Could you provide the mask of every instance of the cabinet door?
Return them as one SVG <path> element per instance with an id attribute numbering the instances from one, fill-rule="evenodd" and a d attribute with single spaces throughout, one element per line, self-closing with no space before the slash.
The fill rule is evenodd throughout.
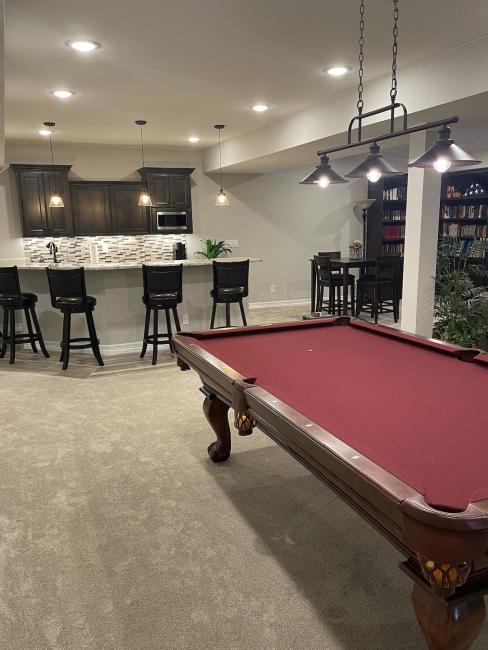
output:
<path id="1" fill-rule="evenodd" d="M 118 183 L 111 186 L 111 205 L 114 233 L 119 234 L 144 234 L 149 232 L 148 212 L 148 208 L 138 206 L 138 202 L 140 194 L 146 187 L 144 183 L 130 183 L 126 184 Z"/>
<path id="2" fill-rule="evenodd" d="M 148 186 L 149 192 L 153 206 L 162 207 L 171 207 L 170 180 L 170 176 L 167 174 L 150 174 L 148 177 Z"/>
<path id="3" fill-rule="evenodd" d="M 170 176 L 170 185 L 171 207 L 178 208 L 185 208 L 191 206 L 191 196 L 190 177 L 186 174 L 176 174 Z"/>
<path id="4" fill-rule="evenodd" d="M 110 209 L 110 185 L 101 183 L 72 183 L 71 188 L 74 228 L 76 235 L 97 235 L 112 234 L 113 230 Z"/>
<path id="5" fill-rule="evenodd" d="M 73 236 L 73 223 L 71 209 L 71 202 L 66 172 L 44 172 L 45 206 L 46 204 L 47 219 L 49 234 L 54 237 L 69 236 Z M 49 208 L 50 197 L 55 191 L 63 198 L 64 208 Z"/>
<path id="6" fill-rule="evenodd" d="M 48 225 L 47 220 L 45 198 L 43 174 L 41 171 L 20 171 L 17 173 L 20 204 L 23 227 L 23 233 L 25 237 L 42 237 L 48 235 Z"/>

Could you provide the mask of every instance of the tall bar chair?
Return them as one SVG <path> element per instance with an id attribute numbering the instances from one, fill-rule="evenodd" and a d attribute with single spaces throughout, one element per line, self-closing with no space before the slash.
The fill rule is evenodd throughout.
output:
<path id="1" fill-rule="evenodd" d="M 243 325 L 247 327 L 247 323 L 243 303 L 243 298 L 247 297 L 249 292 L 248 286 L 249 278 L 249 260 L 234 262 L 226 262 L 213 260 L 213 288 L 210 294 L 213 300 L 210 329 L 215 328 L 215 321 L 217 304 L 225 304 L 225 309 L 226 327 L 231 327 L 230 305 L 234 303 L 239 305 Z"/>
<path id="2" fill-rule="evenodd" d="M 63 315 L 63 329 L 60 360 L 63 364 L 62 369 L 66 370 L 69 364 L 70 350 L 91 348 L 95 358 L 100 366 L 104 365 L 101 355 L 93 317 L 93 312 L 96 305 L 96 299 L 86 293 L 85 275 L 83 267 L 70 269 L 55 269 L 46 267 L 52 307 L 61 311 Z M 71 338 L 71 318 L 73 314 L 85 314 L 89 336 L 85 337 Z"/>
<path id="3" fill-rule="evenodd" d="M 146 311 L 143 340 L 143 345 L 140 358 L 145 356 L 148 345 L 152 345 L 152 365 L 156 364 L 159 345 L 168 344 L 171 352 L 173 351 L 172 332 L 170 310 L 172 312 L 177 332 L 181 330 L 177 307 L 182 301 L 182 282 L 183 264 L 176 265 L 142 265 L 144 291 L 142 300 L 146 307 Z M 158 324 L 158 314 L 163 309 L 165 313 L 167 329 L 167 333 L 159 333 Z M 151 311 L 153 316 L 153 334 L 149 334 Z"/>
<path id="4" fill-rule="evenodd" d="M 316 311 L 323 311 L 324 289 L 328 288 L 328 314 L 336 314 L 336 291 L 337 293 L 337 308 L 341 314 L 341 292 L 343 285 L 343 275 L 339 271 L 335 271 L 332 266 L 331 261 L 340 258 L 340 252 L 319 252 L 314 258 L 314 263 L 317 282 L 317 288 Z M 355 298 L 355 278 L 353 274 L 348 274 L 348 284 L 351 289 L 351 302 L 352 310 L 354 310 Z"/>
<path id="5" fill-rule="evenodd" d="M 399 316 L 399 303 L 402 260 L 401 256 L 379 256 L 377 260 L 374 274 L 360 278 L 357 284 L 358 289 L 357 293 L 356 316 L 359 316 L 364 306 L 364 301 L 369 290 L 372 295 L 371 315 L 377 324 L 380 313 L 393 313 L 394 318 L 394 322 L 398 322 Z M 391 298 L 387 298 L 387 292 L 390 294 Z M 391 309 L 387 309 L 388 305 Z"/>
<path id="6" fill-rule="evenodd" d="M 0 359 L 5 356 L 9 344 L 10 348 L 10 364 L 15 363 L 16 345 L 29 342 L 34 353 L 38 353 L 36 343 L 38 343 L 44 356 L 49 359 L 35 309 L 38 298 L 36 294 L 21 292 L 17 266 L 0 268 L 0 305 L 3 309 L 3 330 L 0 334 L 1 341 L 0 352 Z M 23 310 L 28 333 L 15 333 L 16 312 Z"/>

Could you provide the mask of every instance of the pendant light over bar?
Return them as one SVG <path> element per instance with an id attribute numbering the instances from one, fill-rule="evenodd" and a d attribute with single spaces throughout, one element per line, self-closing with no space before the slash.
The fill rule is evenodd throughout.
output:
<path id="1" fill-rule="evenodd" d="M 43 124 L 49 131 L 49 139 L 50 147 L 51 161 L 53 169 L 53 174 L 54 192 L 51 194 L 48 206 L 50 208 L 65 208 L 64 203 L 62 198 L 57 191 L 56 186 L 56 173 L 54 161 L 53 151 L 52 134 L 52 130 L 55 126 L 55 122 L 44 122 Z"/>
<path id="2" fill-rule="evenodd" d="M 481 161 L 475 160 L 466 152 L 455 144 L 451 137 L 451 131 L 448 125 L 459 122 L 458 116 L 453 116 L 414 127 L 408 127 L 408 112 L 405 105 L 397 101 L 397 67 L 399 0 L 393 0 L 393 25 L 392 74 L 390 94 L 390 104 L 368 112 L 363 112 L 364 105 L 363 96 L 364 28 L 365 24 L 364 19 L 365 9 L 364 0 L 361 0 L 360 5 L 359 73 L 357 113 L 351 120 L 348 127 L 347 143 L 333 148 L 318 151 L 321 163 L 312 173 L 299 183 L 319 185 L 318 179 L 322 161 L 326 161 L 326 166 L 330 169 L 328 158 L 330 154 L 348 150 L 365 145 L 371 145 L 368 157 L 359 165 L 346 175 L 346 178 L 367 178 L 372 182 L 376 182 L 383 176 L 392 176 L 400 173 L 380 155 L 379 142 L 439 127 L 439 140 L 421 156 L 409 164 L 410 167 L 432 167 L 441 174 L 451 168 L 480 164 Z M 384 113 L 389 114 L 390 127 L 389 132 L 370 138 L 362 138 L 363 120 Z M 395 119 L 397 110 L 401 112 L 402 128 L 395 129 Z M 355 125 L 357 129 L 357 139 L 353 142 L 352 131 Z M 327 181 L 324 177 L 323 187 L 338 181 Z"/>
<path id="3" fill-rule="evenodd" d="M 220 188 L 217 194 L 215 204 L 217 206 L 229 206 L 229 200 L 223 188 L 222 183 L 222 165 L 221 142 L 221 132 L 225 125 L 219 124 L 213 126 L 218 130 L 219 143 L 219 178 Z"/>
<path id="4" fill-rule="evenodd" d="M 140 194 L 138 202 L 138 206 L 145 207 L 152 207 L 152 203 L 151 198 L 149 194 L 148 188 L 146 188 Z M 142 158 L 142 166 L 144 169 L 145 163 L 144 154 L 143 131 L 143 127 L 147 124 L 147 120 L 136 120 L 134 123 L 140 127 L 141 156 Z"/>

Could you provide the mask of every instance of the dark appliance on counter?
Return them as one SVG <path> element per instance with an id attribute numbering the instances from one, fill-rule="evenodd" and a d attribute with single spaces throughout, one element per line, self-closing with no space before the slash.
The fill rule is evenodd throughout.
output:
<path id="1" fill-rule="evenodd" d="M 153 221 L 154 219 L 153 231 L 162 234 L 166 233 L 191 232 L 192 230 L 191 211 L 183 210 L 168 210 L 153 208 Z"/>
<path id="2" fill-rule="evenodd" d="M 187 258 L 186 255 L 186 246 L 184 243 L 178 242 L 174 244 L 173 249 L 173 259 L 176 260 L 184 260 Z"/>

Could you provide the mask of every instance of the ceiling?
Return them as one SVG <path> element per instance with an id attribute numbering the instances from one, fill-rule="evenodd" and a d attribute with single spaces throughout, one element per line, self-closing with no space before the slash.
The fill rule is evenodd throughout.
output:
<path id="1" fill-rule="evenodd" d="M 172 146 L 188 146 L 184 138 L 195 133 L 202 138 L 197 147 L 203 148 L 215 143 L 214 122 L 226 123 L 223 139 L 239 135 L 338 94 L 356 85 L 358 0 L 177 0 L 169 1 L 155 0 L 84 0 L 78 3 L 61 0 L 6 0 L 6 136 L 11 139 L 35 140 L 41 121 L 50 120 L 57 122 L 57 139 L 68 142 L 137 143 L 138 135 L 133 119 L 148 119 L 145 135 L 147 143 Z M 401 89 L 401 67 L 439 54 L 485 35 L 488 18 L 488 3 L 484 0 L 472 0 L 462 16 L 459 0 L 409 0 L 400 4 L 399 79 Z M 366 2 L 366 80 L 388 73 L 391 65 L 391 0 Z M 103 44 L 102 49 L 84 56 L 67 48 L 64 43 L 71 38 L 91 38 Z M 353 66 L 353 72 L 339 80 L 323 75 L 322 67 L 340 63 Z M 77 92 L 76 97 L 60 102 L 47 91 L 65 86 Z M 255 114 L 248 106 L 257 101 L 269 103 L 273 108 L 265 114 Z"/>

